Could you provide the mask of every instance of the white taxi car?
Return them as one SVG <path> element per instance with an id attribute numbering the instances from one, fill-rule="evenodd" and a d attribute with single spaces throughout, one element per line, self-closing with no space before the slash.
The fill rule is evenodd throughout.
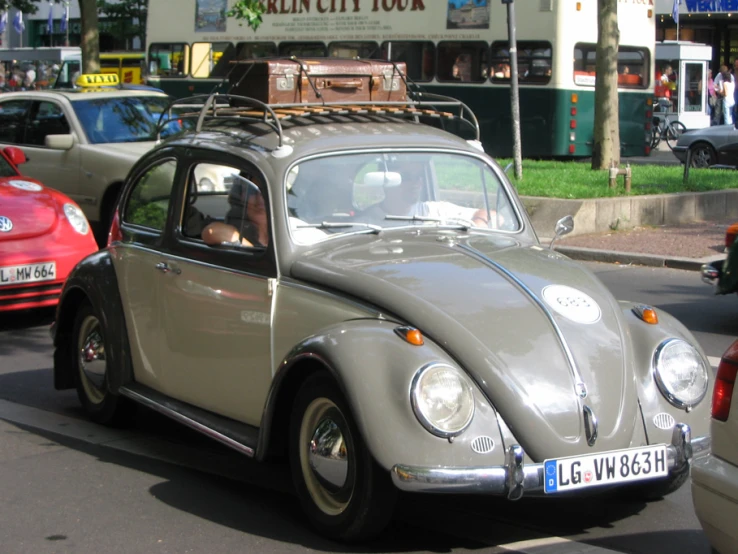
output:
<path id="1" fill-rule="evenodd" d="M 22 148 L 29 161 L 23 168 L 27 176 L 34 178 L 66 194 L 78 203 L 90 222 L 98 222 L 102 233 L 107 234 L 112 210 L 120 188 L 133 164 L 147 151 L 156 144 L 155 128 L 170 98 L 160 91 L 146 87 L 136 89 L 119 87 L 117 75 L 81 75 L 77 82 L 80 88 L 73 90 L 52 90 L 5 93 L 0 98 L 0 147 L 17 146 Z M 173 128 L 167 128 L 165 134 L 170 134 L 178 125 L 172 121 Z"/>

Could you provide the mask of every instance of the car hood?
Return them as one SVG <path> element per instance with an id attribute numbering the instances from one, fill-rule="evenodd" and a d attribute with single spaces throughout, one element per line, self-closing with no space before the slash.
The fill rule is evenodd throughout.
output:
<path id="1" fill-rule="evenodd" d="M 709 137 L 710 139 L 725 138 L 734 138 L 738 141 L 738 131 L 731 125 L 720 125 L 696 129 L 687 131 L 681 135 L 678 141 L 677 145 L 687 145 L 700 138 L 705 138 Z"/>
<path id="2" fill-rule="evenodd" d="M 35 180 L 27 177 L 17 177 L 0 178 L 0 216 L 7 218 L 13 223 L 10 231 L 0 232 L 0 241 L 23 239 L 41 235 L 50 231 L 57 224 L 58 207 L 51 192 Z"/>
<path id="3" fill-rule="evenodd" d="M 328 242 L 325 250 L 314 250 L 291 267 L 292 277 L 338 290 L 379 306 L 418 328 L 443 348 L 469 373 L 503 417 L 525 450 L 535 460 L 581 454 L 583 450 L 604 451 L 628 447 L 639 417 L 632 352 L 620 306 L 603 284 L 586 268 L 557 253 L 507 237 L 436 232 L 398 234 L 399 230 L 373 241 L 336 247 Z M 590 448 L 584 413 L 587 406 L 598 420 L 596 441 Z"/>

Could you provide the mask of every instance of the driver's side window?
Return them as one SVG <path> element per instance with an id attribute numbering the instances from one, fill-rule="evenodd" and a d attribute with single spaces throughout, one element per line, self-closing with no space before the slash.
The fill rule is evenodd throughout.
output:
<path id="1" fill-rule="evenodd" d="M 171 194 L 176 170 L 176 161 L 168 160 L 148 168 L 140 177 L 130 192 L 123 216 L 124 222 L 160 231 L 164 230 L 171 198 Z"/>
<path id="2" fill-rule="evenodd" d="M 200 239 L 211 245 L 229 245 L 241 247 L 266 247 L 269 241 L 267 210 L 266 203 L 258 184 L 261 180 L 255 171 L 245 170 L 226 165 L 201 162 L 196 164 L 191 168 L 188 179 L 187 195 L 181 228 L 184 236 L 191 239 Z"/>

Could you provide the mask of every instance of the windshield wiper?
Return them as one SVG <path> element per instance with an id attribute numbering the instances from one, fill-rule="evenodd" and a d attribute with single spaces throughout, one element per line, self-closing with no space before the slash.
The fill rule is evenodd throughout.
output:
<path id="1" fill-rule="evenodd" d="M 334 229 L 354 227 L 360 227 L 372 230 L 373 232 L 378 233 L 384 229 L 380 226 L 366 223 L 356 222 L 321 222 L 321 223 L 297 225 L 294 227 L 298 229 L 303 228 L 330 229 Z"/>

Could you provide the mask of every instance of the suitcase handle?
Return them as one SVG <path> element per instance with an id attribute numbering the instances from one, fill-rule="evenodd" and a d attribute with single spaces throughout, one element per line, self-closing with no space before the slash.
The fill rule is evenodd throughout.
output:
<path id="1" fill-rule="evenodd" d="M 354 89 L 363 90 L 363 82 L 361 79 L 347 80 L 342 80 L 322 79 L 318 81 L 317 86 L 319 88 L 342 89 Z"/>

